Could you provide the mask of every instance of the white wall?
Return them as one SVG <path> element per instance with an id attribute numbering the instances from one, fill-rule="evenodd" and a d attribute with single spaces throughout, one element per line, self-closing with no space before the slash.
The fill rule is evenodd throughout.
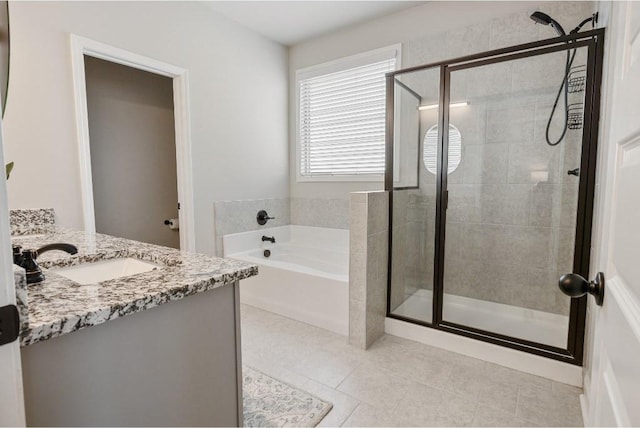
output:
<path id="1" fill-rule="evenodd" d="M 398 43 L 404 43 L 457 28 L 465 27 L 485 21 L 501 16 L 520 11 L 532 13 L 541 2 L 443 2 L 434 1 L 427 4 L 410 8 L 406 10 L 323 36 L 291 47 L 289 55 L 289 106 L 295 106 L 295 73 L 298 69 Z M 296 109 L 291 107 L 289 118 L 291 197 L 307 197 L 311 196 L 319 198 L 348 197 L 348 192 L 363 190 L 372 190 L 383 189 L 383 182 L 312 183 L 296 182 Z M 531 31 L 523 31 L 514 24 L 506 28 L 495 29 L 510 34 L 520 32 L 526 38 Z M 403 45 L 403 68 L 409 65 L 406 60 L 406 50 Z M 533 26 L 533 22 L 527 24 Z"/>
<path id="2" fill-rule="evenodd" d="M 196 244 L 196 251 L 213 254 L 213 200 L 284 197 L 288 196 L 287 109 L 287 49 L 217 15 L 202 5 L 192 2 L 15 2 L 10 5 L 11 33 L 11 73 L 4 127 L 6 158 L 17 162 L 9 184 L 10 208 L 54 207 L 59 224 L 82 229 L 82 219 L 69 41 L 69 32 L 189 69 L 191 129 L 193 149 Z"/>

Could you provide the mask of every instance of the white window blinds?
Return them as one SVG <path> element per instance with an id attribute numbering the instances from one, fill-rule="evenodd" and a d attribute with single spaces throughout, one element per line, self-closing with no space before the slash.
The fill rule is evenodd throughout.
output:
<path id="1" fill-rule="evenodd" d="M 341 176 L 383 174 L 385 169 L 385 73 L 395 70 L 396 59 L 392 58 L 345 70 L 299 80 L 300 112 L 299 124 L 300 154 L 299 164 L 301 176 Z"/>

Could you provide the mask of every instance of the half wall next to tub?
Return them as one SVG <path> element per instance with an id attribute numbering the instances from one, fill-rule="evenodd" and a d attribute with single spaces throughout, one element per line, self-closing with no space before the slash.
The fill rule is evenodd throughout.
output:
<path id="1" fill-rule="evenodd" d="M 351 213 L 349 274 L 350 278 L 349 297 L 349 343 L 362 349 L 366 349 L 384 334 L 387 300 L 387 293 L 389 218 L 389 193 L 385 191 L 374 191 L 370 192 L 351 192 L 350 215 Z"/>
<path id="2" fill-rule="evenodd" d="M 286 226 L 267 228 L 255 231 L 227 235 L 223 237 L 224 256 L 259 264 L 259 276 L 242 281 L 240 287 L 241 302 L 345 335 L 349 333 L 349 230 L 290 225 Z M 275 243 L 261 240 L 263 236 L 274 239 Z"/>

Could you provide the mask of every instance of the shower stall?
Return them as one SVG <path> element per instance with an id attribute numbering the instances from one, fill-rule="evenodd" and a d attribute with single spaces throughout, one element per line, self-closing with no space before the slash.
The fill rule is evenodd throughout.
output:
<path id="1" fill-rule="evenodd" d="M 604 30 L 561 32 L 551 23 L 559 37 L 396 71 L 387 75 L 387 150 L 385 186 L 390 193 L 390 220 L 388 296 L 387 316 L 575 364 L 581 365 L 587 297 L 572 299 L 559 292 L 558 279 L 564 273 L 576 273 L 588 278 Z M 541 23 L 545 16 L 531 17 Z"/>

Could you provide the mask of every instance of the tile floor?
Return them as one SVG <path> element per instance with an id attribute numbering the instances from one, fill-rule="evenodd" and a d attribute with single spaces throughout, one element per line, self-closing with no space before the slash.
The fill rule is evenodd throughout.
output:
<path id="1" fill-rule="evenodd" d="M 582 422 L 579 400 L 580 389 L 411 341 L 387 335 L 378 341 L 366 352 L 348 345 L 346 337 L 246 305 L 242 305 L 242 355 L 244 363 L 282 381 L 302 389 L 333 403 L 333 408 L 319 426 L 582 426 Z"/>

